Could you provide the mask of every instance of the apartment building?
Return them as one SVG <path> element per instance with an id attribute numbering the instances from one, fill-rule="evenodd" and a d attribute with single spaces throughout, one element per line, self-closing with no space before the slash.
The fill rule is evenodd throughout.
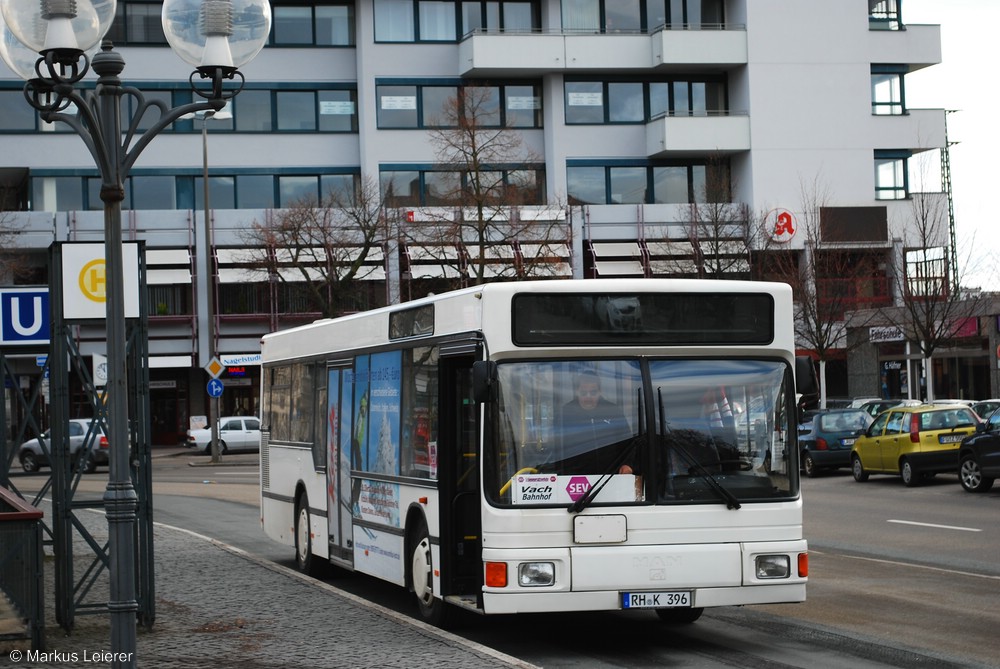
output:
<path id="1" fill-rule="evenodd" d="M 519 159 L 488 166 L 491 176 L 519 193 L 509 217 L 530 223 L 504 239 L 487 239 L 493 277 L 520 277 L 529 260 L 541 260 L 545 277 L 689 276 L 780 278 L 774 267 L 835 258 L 872 271 L 848 276 L 832 271 L 816 289 L 862 309 L 894 300 L 893 271 L 912 244 L 914 198 L 945 199 L 936 174 L 925 182 L 912 178 L 917 158 L 946 146 L 944 109 L 910 109 L 905 98 L 907 74 L 941 61 L 940 27 L 906 24 L 901 0 L 474 0 L 272 0 L 273 32 L 262 53 L 242 70 L 247 85 L 219 118 L 179 120 L 146 148 L 127 181 L 123 237 L 146 243 L 152 414 L 160 418 L 153 438 L 171 442 L 206 405 L 204 365 L 213 351 L 229 366 L 221 413 L 256 412 L 260 335 L 319 317 L 280 269 L 264 273 L 247 265 L 248 231 L 274 222 L 298 202 L 321 199 L 332 189 L 374 181 L 401 227 L 367 254 L 346 309 L 361 309 L 419 296 L 444 285 L 478 280 L 468 270 L 487 245 L 425 225 L 456 204 L 445 195 L 471 175 L 443 161 L 434 136 L 447 103 L 477 91 L 487 103 L 481 126 L 517 133 Z M 64 124 L 44 124 L 24 101 L 21 81 L 0 63 L 0 186 L 7 218 L 17 223 L 16 246 L 36 268 L 5 283 L 47 284 L 46 250 L 52 242 L 101 241 L 104 227 L 97 172 L 81 140 Z M 189 68 L 167 47 L 161 26 L 159 1 L 120 0 L 110 37 L 127 63 L 122 78 L 151 98 L 175 105 L 190 101 Z M 101 327 L 79 326 L 80 352 L 98 357 L 105 350 Z M 832 392 L 847 392 L 846 364 L 832 365 Z M 278 258 L 282 249 L 258 249 Z"/>

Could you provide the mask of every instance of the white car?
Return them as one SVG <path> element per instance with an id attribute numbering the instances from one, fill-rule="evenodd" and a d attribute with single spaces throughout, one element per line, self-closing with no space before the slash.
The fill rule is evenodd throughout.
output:
<path id="1" fill-rule="evenodd" d="M 226 453 L 238 451 L 259 451 L 261 437 L 260 420 L 252 416 L 234 416 L 219 418 L 219 453 Z M 187 434 L 187 446 L 200 450 L 207 454 L 211 454 L 211 429 L 207 427 L 200 429 L 188 429 Z"/>

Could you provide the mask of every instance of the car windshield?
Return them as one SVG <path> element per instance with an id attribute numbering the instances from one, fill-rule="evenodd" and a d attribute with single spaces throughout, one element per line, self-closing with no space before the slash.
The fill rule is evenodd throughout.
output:
<path id="1" fill-rule="evenodd" d="M 600 492 L 590 493 L 594 504 L 715 502 L 732 505 L 735 500 L 787 498 L 797 494 L 795 452 L 787 440 L 795 437 L 789 428 L 791 385 L 787 364 L 774 361 L 680 360 L 578 360 L 499 363 L 498 368 L 498 397 L 488 413 L 488 435 L 485 450 L 487 493 L 495 504 L 571 506 L 594 486 Z"/>

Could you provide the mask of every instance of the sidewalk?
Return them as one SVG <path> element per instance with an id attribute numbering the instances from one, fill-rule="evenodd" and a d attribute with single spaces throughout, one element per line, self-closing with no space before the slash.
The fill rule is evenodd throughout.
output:
<path id="1" fill-rule="evenodd" d="M 152 629 L 137 628 L 136 667 L 232 668 L 253 669 L 258 667 L 335 668 L 374 667 L 531 667 L 535 666 L 361 599 L 285 567 L 268 562 L 204 536 L 157 524 L 154 530 L 156 570 L 156 619 Z M 51 592 L 53 581 L 50 557 L 46 577 L 47 654 L 32 662 L 28 640 L 0 641 L 0 666 L 42 668 L 111 666 L 94 653 L 110 652 L 110 617 L 105 614 L 77 616 L 74 632 L 68 636 L 55 623 Z M 82 513 L 83 521 L 100 541 L 108 534 L 103 513 Z M 94 587 L 93 593 L 109 592 L 106 569 Z"/>

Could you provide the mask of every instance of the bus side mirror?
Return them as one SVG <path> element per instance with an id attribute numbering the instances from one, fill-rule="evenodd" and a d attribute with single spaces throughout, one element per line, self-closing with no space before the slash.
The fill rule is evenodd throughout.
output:
<path id="1" fill-rule="evenodd" d="M 808 356 L 796 356 L 795 361 L 795 374 L 796 392 L 805 395 L 814 395 L 818 393 L 818 384 L 815 366 L 812 359 Z"/>
<path id="2" fill-rule="evenodd" d="M 475 361 L 473 364 L 473 398 L 476 403 L 487 403 L 495 400 L 495 391 L 497 376 L 497 366 L 495 362 L 491 361 Z"/>

